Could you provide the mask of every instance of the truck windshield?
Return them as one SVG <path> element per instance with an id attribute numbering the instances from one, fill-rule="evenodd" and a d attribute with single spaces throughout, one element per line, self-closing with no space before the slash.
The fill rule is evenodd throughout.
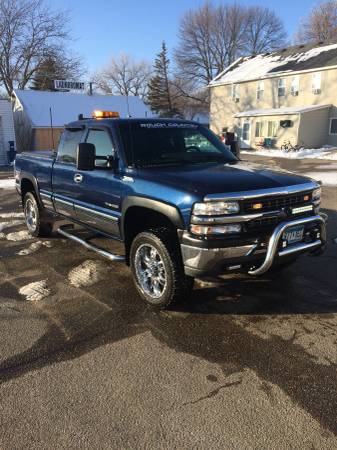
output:
<path id="1" fill-rule="evenodd" d="M 119 125 L 125 151 L 128 165 L 135 165 L 139 167 L 178 164 L 216 162 L 235 162 L 237 159 L 222 143 L 216 136 L 205 127 L 190 123 L 174 122 L 126 122 Z"/>

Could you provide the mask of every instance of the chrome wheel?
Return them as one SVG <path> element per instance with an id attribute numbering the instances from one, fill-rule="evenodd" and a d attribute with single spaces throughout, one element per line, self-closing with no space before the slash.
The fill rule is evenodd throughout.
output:
<path id="1" fill-rule="evenodd" d="M 26 224 L 29 230 L 33 232 L 36 230 L 37 224 L 37 216 L 35 206 L 32 200 L 28 198 L 25 204 L 25 211 L 24 209 Z"/>
<path id="2" fill-rule="evenodd" d="M 142 244 L 137 250 L 135 254 L 135 268 L 136 276 L 140 286 L 144 293 L 155 299 L 157 299 L 161 297 L 167 285 L 167 276 L 163 261 L 159 253 L 155 247 L 150 244 Z"/>

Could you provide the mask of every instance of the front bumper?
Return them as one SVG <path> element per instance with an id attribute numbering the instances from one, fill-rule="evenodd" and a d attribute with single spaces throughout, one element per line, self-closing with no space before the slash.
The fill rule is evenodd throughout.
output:
<path id="1" fill-rule="evenodd" d="M 245 271 L 252 275 L 261 275 L 269 270 L 273 263 L 280 258 L 285 259 L 304 252 L 313 252 L 324 248 L 326 243 L 326 224 L 327 216 L 322 214 L 280 223 L 276 227 L 266 243 L 259 243 L 255 242 L 247 243 L 230 247 L 215 248 L 194 246 L 186 239 L 182 235 L 181 249 L 184 267 L 186 275 L 195 276 L 209 275 L 229 271 Z M 286 229 L 290 227 L 300 225 L 309 226 L 316 223 L 320 230 L 319 236 L 307 242 L 300 242 L 292 244 L 285 248 L 280 248 L 280 241 Z"/>

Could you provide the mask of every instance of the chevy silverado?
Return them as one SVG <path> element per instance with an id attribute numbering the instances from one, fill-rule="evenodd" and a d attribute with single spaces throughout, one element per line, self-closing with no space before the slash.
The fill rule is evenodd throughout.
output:
<path id="1" fill-rule="evenodd" d="M 57 232 L 114 261 L 122 261 L 131 266 L 132 277 L 141 298 L 153 307 L 164 308 L 189 296 L 193 288 L 194 277 L 223 273 L 244 272 L 254 276 L 262 275 L 269 270 L 279 270 L 287 266 L 303 253 L 320 254 L 326 245 L 325 215 L 319 213 L 321 188 L 317 182 L 291 173 L 274 170 L 240 160 L 208 129 L 195 122 L 175 119 L 122 119 L 105 112 L 88 119 L 81 118 L 65 126 L 57 152 L 28 152 L 17 155 L 15 166 L 16 189 L 21 197 L 27 227 L 32 236 L 45 236 L 52 232 L 54 223 L 60 218 L 113 239 L 121 241 L 125 249 L 125 255 L 118 255 L 103 249 L 76 235 L 69 226 L 58 226 Z"/>

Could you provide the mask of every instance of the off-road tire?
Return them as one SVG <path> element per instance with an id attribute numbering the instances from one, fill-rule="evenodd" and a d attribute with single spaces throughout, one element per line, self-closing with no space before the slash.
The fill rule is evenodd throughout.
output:
<path id="1" fill-rule="evenodd" d="M 35 237 L 43 237 L 48 236 L 52 233 L 53 224 L 42 206 L 40 206 L 38 202 L 34 193 L 29 192 L 24 195 L 23 207 L 25 218 L 26 225 L 28 230 L 29 234 Z"/>
<path id="2" fill-rule="evenodd" d="M 139 233 L 134 239 L 131 245 L 130 254 L 130 263 L 133 279 L 140 297 L 150 306 L 157 309 L 165 309 L 179 303 L 181 303 L 189 298 L 193 289 L 194 282 L 194 278 L 185 275 L 179 245 L 175 233 L 165 228 L 158 228 Z M 144 290 L 137 274 L 137 250 L 149 246 L 154 247 L 158 253 L 165 269 L 166 281 L 162 294 L 158 298 L 154 298 Z"/>

